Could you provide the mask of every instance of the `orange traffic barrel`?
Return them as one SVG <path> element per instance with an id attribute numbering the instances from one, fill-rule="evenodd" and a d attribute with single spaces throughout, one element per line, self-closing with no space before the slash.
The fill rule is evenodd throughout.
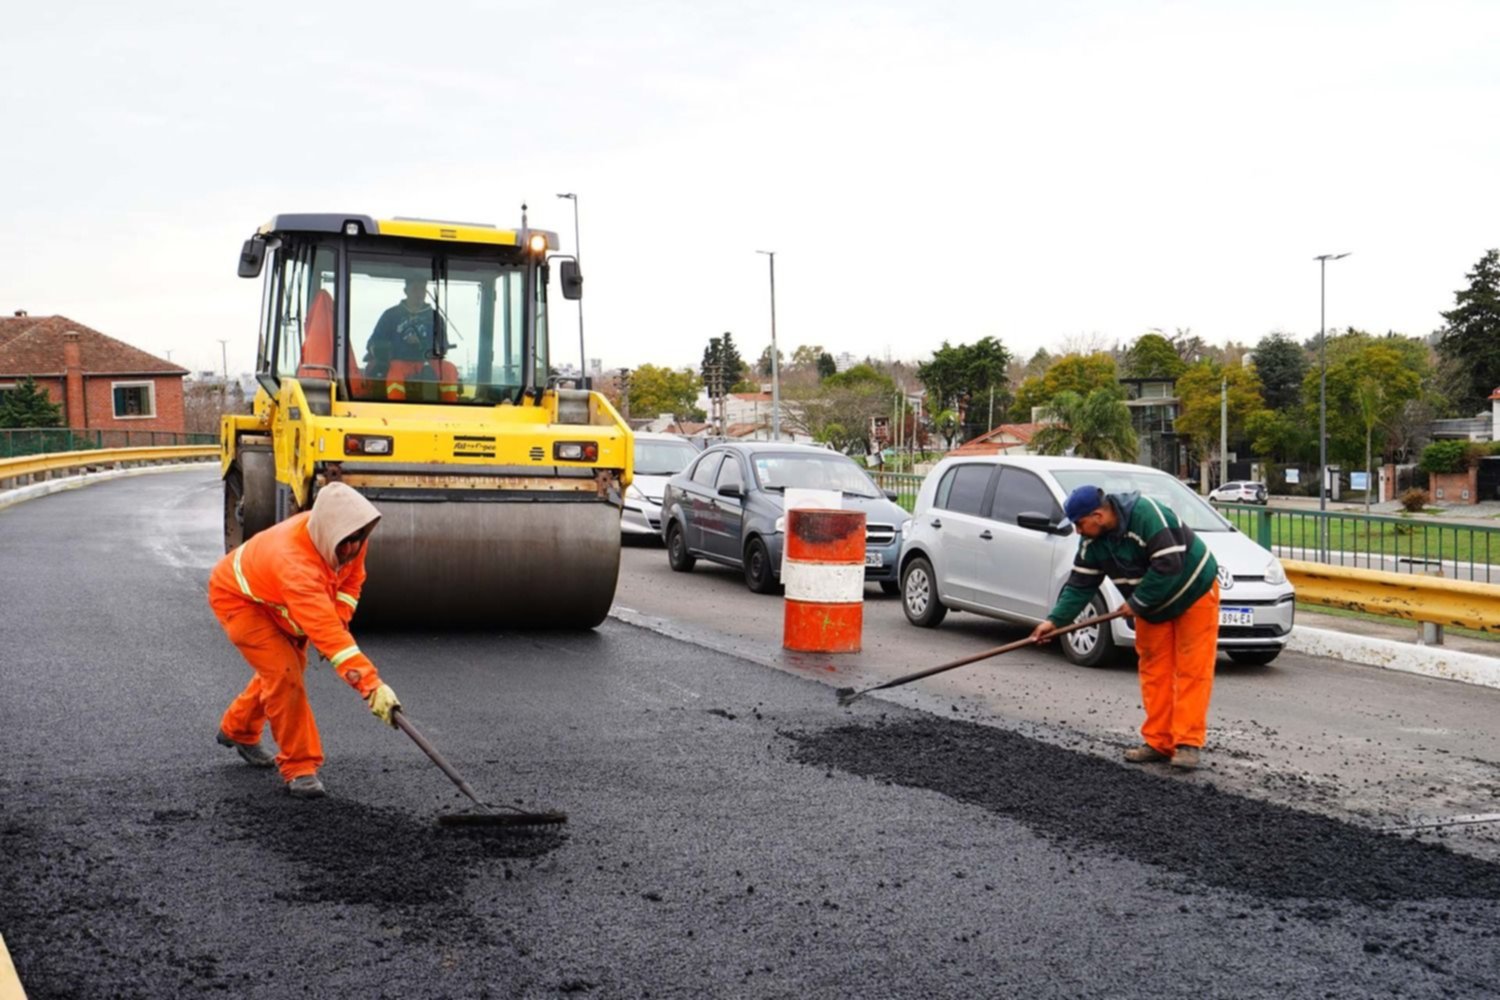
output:
<path id="1" fill-rule="evenodd" d="M 787 512 L 784 557 L 781 579 L 785 589 L 784 648 L 795 651 L 828 653 L 859 652 L 861 644 L 866 538 L 866 525 L 864 512 L 826 509 L 794 509 Z"/>

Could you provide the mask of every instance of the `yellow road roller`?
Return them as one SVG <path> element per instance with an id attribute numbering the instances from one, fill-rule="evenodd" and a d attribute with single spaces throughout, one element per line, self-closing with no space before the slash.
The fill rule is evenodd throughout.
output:
<path id="1" fill-rule="evenodd" d="M 384 515 L 367 554 L 368 578 L 357 614 L 362 624 L 432 627 L 594 627 L 604 619 L 614 596 L 619 566 L 621 497 L 632 476 L 633 441 L 628 426 L 603 396 L 550 378 L 547 293 L 553 263 L 564 298 L 579 299 L 583 286 L 576 259 L 558 253 L 555 233 L 528 228 L 523 207 L 521 228 L 338 214 L 278 214 L 242 245 L 239 275 L 264 278 L 253 413 L 222 418 L 221 444 L 226 552 L 268 526 L 310 507 L 320 487 L 338 480 L 362 492 Z"/>

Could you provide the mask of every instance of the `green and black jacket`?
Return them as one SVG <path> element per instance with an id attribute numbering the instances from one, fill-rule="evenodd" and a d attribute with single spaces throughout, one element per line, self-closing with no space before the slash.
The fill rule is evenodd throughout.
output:
<path id="1" fill-rule="evenodd" d="M 1106 575 L 1115 583 L 1133 614 L 1151 623 L 1162 623 L 1178 616 L 1211 589 L 1217 575 L 1218 565 L 1204 542 L 1168 508 L 1136 492 L 1106 495 L 1105 502 L 1114 505 L 1119 523 L 1113 532 L 1091 539 L 1082 539 L 1070 574 L 1048 619 L 1058 627 L 1072 622 L 1089 603 Z"/>

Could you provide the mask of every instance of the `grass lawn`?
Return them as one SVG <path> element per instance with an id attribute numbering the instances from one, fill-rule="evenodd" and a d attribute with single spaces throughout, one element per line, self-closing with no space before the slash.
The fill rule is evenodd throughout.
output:
<path id="1" fill-rule="evenodd" d="M 1500 531 L 1478 526 L 1434 523 L 1418 519 L 1384 519 L 1367 521 L 1356 515 L 1330 514 L 1328 521 L 1328 547 L 1333 551 L 1453 563 L 1500 564 Z M 1271 510 L 1271 543 L 1294 557 L 1316 553 L 1319 548 L 1319 518 L 1306 512 Z M 1221 509 L 1224 515 L 1250 538 L 1260 541 L 1260 513 L 1235 509 Z"/>

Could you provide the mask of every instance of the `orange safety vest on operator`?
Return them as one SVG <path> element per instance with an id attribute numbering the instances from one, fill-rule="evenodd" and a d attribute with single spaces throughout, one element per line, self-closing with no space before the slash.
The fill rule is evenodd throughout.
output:
<path id="1" fill-rule="evenodd" d="M 459 382 L 457 369 L 452 363 L 442 359 L 434 359 L 429 362 L 402 360 L 395 360 L 390 363 L 386 381 L 386 397 L 390 400 L 402 401 L 408 397 L 406 382 L 420 375 L 425 365 L 430 364 L 438 380 L 439 399 L 443 402 L 456 402 L 458 398 Z"/>
<path id="2" fill-rule="evenodd" d="M 307 638 L 330 661 L 338 674 L 364 697 L 382 683 L 372 662 L 360 651 L 346 625 L 354 613 L 365 578 L 365 556 L 368 545 L 362 546 L 356 558 L 338 570 L 329 567 L 315 546 L 306 526 L 311 513 L 306 511 L 266 529 L 225 555 L 214 567 L 209 580 L 209 603 L 221 621 L 248 607 L 259 607 L 286 633 L 295 639 Z"/>

